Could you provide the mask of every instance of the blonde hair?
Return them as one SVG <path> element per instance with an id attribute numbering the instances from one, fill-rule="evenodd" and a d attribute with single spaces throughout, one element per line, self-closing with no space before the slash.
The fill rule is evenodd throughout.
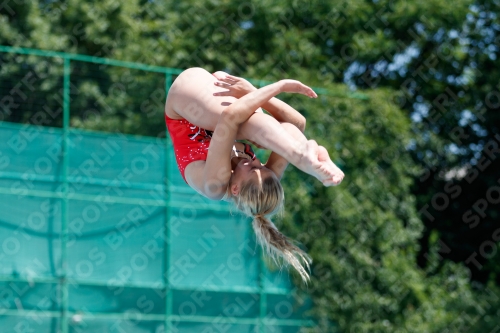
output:
<path id="1" fill-rule="evenodd" d="M 271 220 L 265 217 L 282 211 L 284 198 L 284 192 L 280 182 L 274 174 L 264 179 L 260 183 L 249 181 L 242 185 L 238 196 L 234 198 L 235 205 L 245 214 L 253 218 L 252 225 L 258 242 L 269 256 L 279 265 L 278 260 L 281 257 L 287 263 L 291 265 L 297 270 L 304 282 L 307 282 L 310 278 L 308 271 L 312 260 L 309 255 L 292 243 L 292 241 L 280 232 Z"/>

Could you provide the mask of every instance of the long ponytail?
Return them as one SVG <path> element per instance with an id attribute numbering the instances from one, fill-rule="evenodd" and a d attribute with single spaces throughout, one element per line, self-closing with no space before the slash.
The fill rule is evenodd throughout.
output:
<path id="1" fill-rule="evenodd" d="M 280 257 L 286 262 L 291 265 L 297 270 L 304 282 L 309 281 L 310 277 L 308 271 L 310 269 L 309 265 L 312 261 L 310 257 L 306 253 L 291 242 L 291 240 L 281 233 L 271 221 L 262 215 L 258 215 L 254 217 L 252 224 L 258 242 L 269 256 L 277 263 Z"/>
<path id="2" fill-rule="evenodd" d="M 259 184 L 250 181 L 242 185 L 238 196 L 234 200 L 237 207 L 248 216 L 253 218 L 252 224 L 258 242 L 269 256 L 279 265 L 279 258 L 281 258 L 297 270 L 304 282 L 309 281 L 310 277 L 308 272 L 310 263 L 312 262 L 311 258 L 302 250 L 292 243 L 292 241 L 280 232 L 276 227 L 266 216 L 271 215 L 281 210 L 283 206 L 284 196 L 284 191 L 279 181 L 274 175 L 265 179 Z"/>

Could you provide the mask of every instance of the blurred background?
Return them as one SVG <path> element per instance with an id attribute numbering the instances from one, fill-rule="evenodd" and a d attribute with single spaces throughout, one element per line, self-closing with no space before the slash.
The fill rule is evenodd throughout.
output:
<path id="1" fill-rule="evenodd" d="M 111 1 L 11 1 L 0 3 L 0 322 L 1 332 L 500 332 L 500 60 L 500 1 L 332 1 Z M 306 135 L 325 147 L 347 176 L 341 185 L 330 189 L 290 166 L 283 179 L 286 194 L 285 215 L 274 220 L 282 232 L 300 242 L 313 258 L 311 284 L 303 285 L 295 273 L 277 267 L 262 257 L 247 220 L 226 204 L 206 201 L 185 186 L 177 170 L 163 116 L 166 93 L 177 74 L 188 67 L 202 67 L 211 72 L 221 70 L 250 79 L 257 87 L 282 78 L 298 79 L 315 88 L 320 97 L 311 100 L 295 96 L 281 96 L 307 118 Z"/>

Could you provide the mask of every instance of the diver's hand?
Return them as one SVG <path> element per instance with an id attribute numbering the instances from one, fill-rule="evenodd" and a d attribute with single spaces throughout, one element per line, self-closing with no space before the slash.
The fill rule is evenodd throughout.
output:
<path id="1" fill-rule="evenodd" d="M 288 79 L 284 79 L 286 80 L 282 80 L 278 81 L 282 84 L 281 90 L 282 92 L 293 93 L 297 93 L 305 95 L 311 98 L 316 98 L 317 94 L 309 87 L 300 82 L 300 81 Z"/>
<path id="2" fill-rule="evenodd" d="M 214 96 L 231 96 L 239 98 L 257 89 L 248 81 L 242 78 L 230 75 L 223 72 L 217 72 L 213 74 L 218 80 L 214 84 L 219 87 L 228 89 L 225 91 L 214 93 Z"/>

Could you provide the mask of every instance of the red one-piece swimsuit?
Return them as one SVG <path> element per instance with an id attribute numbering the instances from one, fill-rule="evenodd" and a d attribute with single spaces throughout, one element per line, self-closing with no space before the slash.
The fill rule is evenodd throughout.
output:
<path id="1" fill-rule="evenodd" d="M 206 160 L 210 143 L 212 132 L 201 128 L 191 123 L 184 119 L 172 119 L 165 115 L 166 125 L 172 141 L 178 167 L 183 178 L 186 182 L 185 173 L 185 168 L 192 162 L 200 160 Z"/>

